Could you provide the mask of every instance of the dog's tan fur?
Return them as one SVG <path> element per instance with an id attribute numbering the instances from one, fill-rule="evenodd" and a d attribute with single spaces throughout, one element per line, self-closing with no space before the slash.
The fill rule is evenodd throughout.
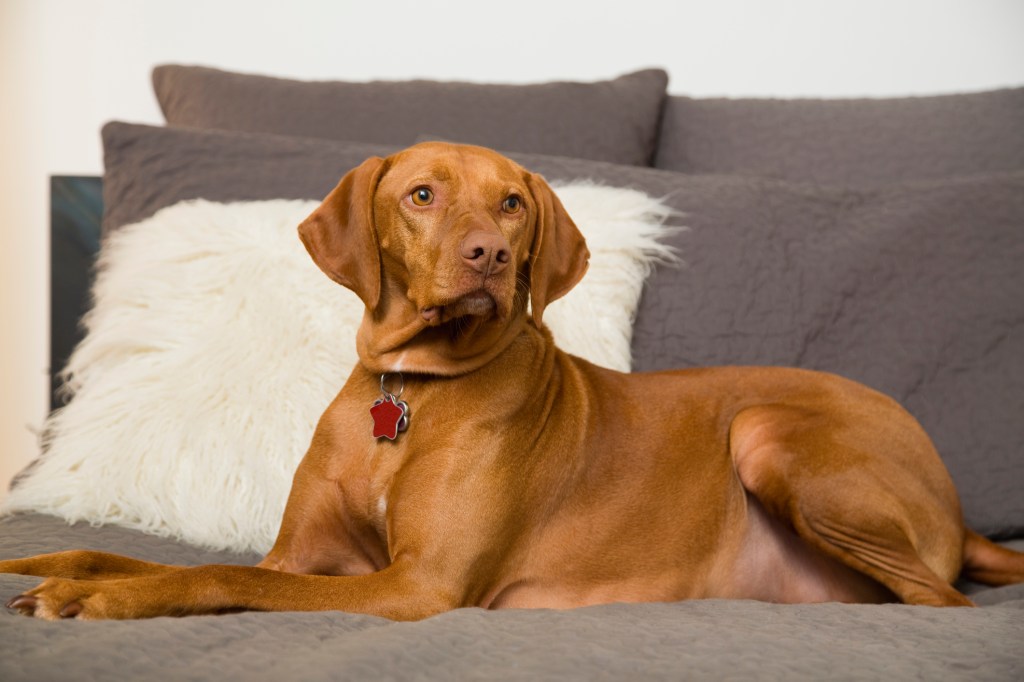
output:
<path id="1" fill-rule="evenodd" d="M 1024 556 L 994 545 L 964 527 L 954 486 L 926 434 L 909 414 L 886 396 L 837 376 L 794 369 L 732 367 L 631 375 L 606 370 L 559 351 L 541 322 L 546 305 L 569 291 L 585 273 L 588 254 L 583 238 L 545 181 L 491 150 L 431 142 L 363 164 L 348 175 L 298 230 L 314 260 L 331 278 L 355 291 L 367 306 L 357 341 L 361 362 L 325 413 L 295 477 L 277 542 L 258 567 L 174 567 L 82 550 L 0 562 L 0 571 L 52 577 L 8 605 L 41 618 L 127 618 L 250 610 L 344 610 L 412 620 L 457 607 L 571 607 L 603 602 L 725 597 L 789 602 L 901 600 L 911 604 L 970 605 L 951 584 L 962 571 L 996 585 L 1024 580 Z M 394 440 L 374 439 L 368 409 L 399 371 L 412 412 L 410 428 Z"/>

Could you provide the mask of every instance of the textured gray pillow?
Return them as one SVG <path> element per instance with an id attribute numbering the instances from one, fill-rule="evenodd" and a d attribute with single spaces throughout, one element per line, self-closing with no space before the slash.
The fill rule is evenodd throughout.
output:
<path id="1" fill-rule="evenodd" d="M 883 99 L 798 100 L 747 99 L 694 99 L 675 95 L 667 100 L 655 166 L 690 173 L 728 173 L 859 187 L 888 187 L 907 181 L 1016 170 L 1024 170 L 1024 87 L 971 94 Z"/>
<path id="2" fill-rule="evenodd" d="M 1024 307 L 1024 172 L 871 191 L 827 190 L 755 178 L 700 176 L 572 159 L 512 154 L 520 163 L 555 180 L 590 178 L 613 186 L 630 186 L 662 198 L 684 213 L 687 227 L 674 238 L 686 265 L 658 268 L 648 280 L 633 334 L 634 367 L 639 370 L 722 364 L 790 365 L 833 371 L 868 384 L 902 401 L 932 435 L 960 490 L 968 523 L 981 532 L 1005 537 L 1024 536 Z M 324 197 L 342 174 L 371 154 L 386 155 L 392 148 L 252 134 L 159 128 L 115 123 L 104 128 L 107 168 L 105 179 L 106 227 L 140 219 L 182 199 L 201 197 L 217 200 Z"/>
<path id="3" fill-rule="evenodd" d="M 651 164 L 667 85 L 667 73 L 654 69 L 640 71 L 611 80 L 591 83 L 562 82 L 522 85 L 505 85 L 431 81 L 309 82 L 234 73 L 201 67 L 163 65 L 153 71 L 154 90 L 169 125 L 270 133 L 407 146 L 426 136 L 514 151 L 545 153 L 637 165 Z"/>
<path id="4" fill-rule="evenodd" d="M 199 198 L 224 202 L 275 198 L 294 199 L 322 199 L 334 188 L 341 176 L 370 156 L 388 154 L 398 149 L 358 143 L 331 143 L 316 139 L 221 131 L 166 128 L 111 122 L 102 129 L 105 172 L 103 180 L 104 213 L 102 226 L 104 233 L 151 216 L 158 210 L 183 200 Z"/>
<path id="5" fill-rule="evenodd" d="M 959 489 L 967 522 L 981 532 L 1006 537 L 1024 536 L 1024 267 L 1024 171 L 873 191 L 824 191 L 768 180 L 698 176 L 676 182 L 672 205 L 685 212 L 689 230 L 676 240 L 687 266 L 679 270 L 660 270 L 649 280 L 636 319 L 633 343 L 636 370 L 725 363 L 788 365 L 831 371 L 853 378 L 896 398 L 918 418 L 934 440 Z"/>

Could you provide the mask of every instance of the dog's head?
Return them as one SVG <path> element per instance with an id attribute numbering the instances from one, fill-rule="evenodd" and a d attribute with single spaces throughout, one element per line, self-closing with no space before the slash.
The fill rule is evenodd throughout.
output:
<path id="1" fill-rule="evenodd" d="M 530 318 L 539 326 L 546 306 L 569 291 L 585 274 L 589 254 L 584 239 L 545 180 L 493 151 L 479 147 L 425 142 L 384 159 L 372 157 L 347 174 L 311 216 L 299 226 L 299 235 L 316 264 L 332 279 L 356 292 L 367 308 L 357 339 L 360 359 L 372 371 L 408 371 L 450 375 L 472 370 L 502 352 Z"/>

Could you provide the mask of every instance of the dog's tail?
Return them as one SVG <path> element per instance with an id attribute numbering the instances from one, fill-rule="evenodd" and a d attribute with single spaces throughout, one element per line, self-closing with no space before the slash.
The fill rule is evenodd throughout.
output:
<path id="1" fill-rule="evenodd" d="M 970 580 L 994 586 L 1008 585 L 1024 582 L 1024 554 L 999 545 L 967 528 L 964 543 L 962 576 Z"/>

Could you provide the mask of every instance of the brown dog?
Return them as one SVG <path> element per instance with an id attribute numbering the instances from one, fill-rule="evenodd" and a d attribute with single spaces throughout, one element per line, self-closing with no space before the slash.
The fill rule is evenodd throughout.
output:
<path id="1" fill-rule="evenodd" d="M 543 179 L 486 149 L 430 143 L 381 159 L 372 157 L 348 175 L 298 230 L 313 259 L 330 277 L 359 294 L 367 309 L 356 339 L 361 362 L 323 416 L 295 478 L 276 545 L 258 567 L 172 567 L 94 552 L 66 552 L 0 563 L 0 571 L 52 577 L 8 605 L 41 618 L 128 618 L 251 610 L 344 610 L 412 620 L 458 607 L 571 607 L 604 602 L 726 597 L 788 602 L 901 600 L 911 604 L 970 605 L 950 584 L 961 573 L 994 585 L 1024 581 L 1024 556 L 999 547 L 965 528 L 953 484 L 921 426 L 892 400 L 851 381 L 815 372 L 774 368 L 717 368 L 627 376 L 559 352 L 541 321 L 546 305 L 569 291 L 586 272 L 588 253 L 583 238 Z"/>

